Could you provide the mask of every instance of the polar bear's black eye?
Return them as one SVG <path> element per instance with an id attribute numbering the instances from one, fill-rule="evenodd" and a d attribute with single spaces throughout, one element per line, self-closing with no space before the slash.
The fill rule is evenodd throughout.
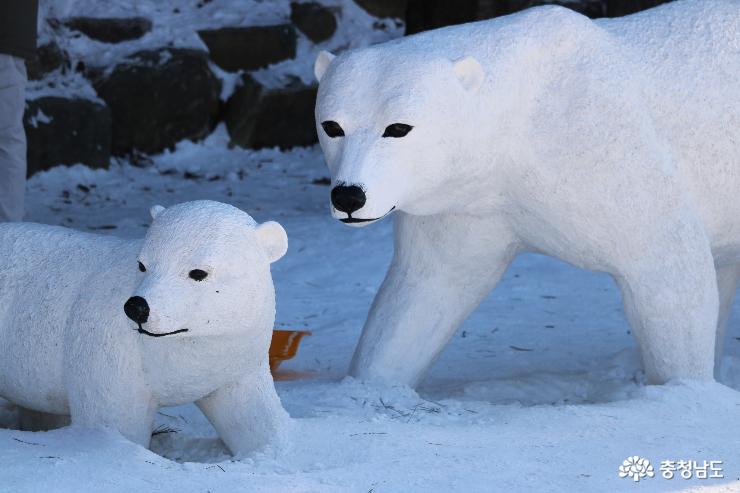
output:
<path id="1" fill-rule="evenodd" d="M 329 137 L 333 138 L 340 137 L 345 135 L 343 130 L 337 122 L 333 121 L 325 121 L 321 123 L 324 130 Z"/>
<path id="2" fill-rule="evenodd" d="M 208 273 L 202 270 L 198 269 L 194 269 L 189 272 L 189 277 L 194 280 L 198 281 L 202 281 L 203 280 L 207 277 Z"/>
<path id="3" fill-rule="evenodd" d="M 394 123 L 388 126 L 387 126 L 382 136 L 383 137 L 389 137 L 398 138 L 406 136 L 412 129 L 413 127 L 409 125 L 401 123 Z"/>
<path id="4" fill-rule="evenodd" d="M 143 263 L 139 261 L 138 263 L 138 267 L 141 272 L 146 272 L 146 268 Z"/>

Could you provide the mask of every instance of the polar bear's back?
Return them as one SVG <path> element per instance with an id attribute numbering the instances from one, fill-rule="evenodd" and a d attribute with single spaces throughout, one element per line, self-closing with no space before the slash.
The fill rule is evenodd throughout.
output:
<path id="1" fill-rule="evenodd" d="M 613 19 L 603 19 L 594 21 L 623 43 L 636 49 L 642 60 L 646 63 L 645 68 L 652 68 L 656 74 L 662 74 L 669 78 L 674 78 L 679 74 L 690 74 L 702 78 L 711 77 L 715 70 L 739 72 L 740 68 L 737 63 L 740 52 L 740 0 L 678 0 L 673 2 L 629 16 Z"/>
<path id="2" fill-rule="evenodd" d="M 385 77 L 397 71 L 401 63 L 411 71 L 420 72 L 426 60 L 441 59 L 453 60 L 466 56 L 473 56 L 481 62 L 490 80 L 499 79 L 497 72 L 512 70 L 528 74 L 535 73 L 534 63 L 560 63 L 565 70 L 579 70 L 571 62 L 581 55 L 590 57 L 589 63 L 613 66 L 614 77 L 626 77 L 638 72 L 655 91 L 649 95 L 666 95 L 699 101 L 715 98 L 740 111 L 740 85 L 736 83 L 740 76 L 740 0 L 678 0 L 622 18 L 592 20 L 565 7 L 540 6 L 504 17 L 436 29 L 350 52 L 341 62 L 356 60 L 347 67 L 357 78 L 369 80 L 368 84 L 375 88 L 384 80 L 374 80 L 373 73 L 386 69 Z M 351 95 L 358 81 L 353 79 L 347 91 Z M 568 57 L 560 58 L 560 53 L 568 53 Z M 615 54 L 625 60 L 615 60 Z"/>
<path id="3" fill-rule="evenodd" d="M 489 61 L 499 59 L 502 52 L 518 52 L 514 47 L 538 38 L 547 42 L 543 45 L 532 42 L 542 59 L 555 58 L 559 48 L 576 55 L 607 40 L 600 35 L 604 30 L 616 45 L 614 50 L 634 62 L 625 70 L 638 70 L 655 88 L 655 94 L 664 94 L 667 90 L 672 97 L 693 98 L 706 102 L 708 98 L 716 98 L 740 112 L 740 29 L 740 0 L 677 0 L 654 8 L 621 18 L 592 20 L 563 7 L 541 6 L 500 18 L 437 29 L 369 48 L 368 52 L 377 51 L 378 59 L 388 59 L 390 54 L 405 58 L 444 57 L 453 60 L 463 56 L 472 55 L 479 59 L 487 71 L 502 69 L 490 66 Z M 604 53 L 602 57 L 594 59 L 595 63 L 617 64 L 610 54 Z M 532 58 L 518 60 L 521 69 L 527 70 Z M 522 50 L 519 55 L 531 57 Z"/>
<path id="4" fill-rule="evenodd" d="M 70 229 L 27 223 L 13 224 L 0 224 L 0 394 L 14 402 L 34 409 L 61 412 L 65 411 L 63 374 L 64 368 L 65 333 L 69 324 L 74 322 L 81 300 L 100 299 L 102 311 L 119 310 L 124 323 L 123 302 L 117 298 L 133 291 L 136 275 L 136 258 L 140 242 L 78 232 Z"/>
<path id="5" fill-rule="evenodd" d="M 715 244 L 735 252 L 740 246 L 735 239 L 728 243 L 727 238 L 740 238 L 740 204 L 737 200 L 737 192 L 740 188 L 740 53 L 740 0 L 682 0 L 621 19 L 598 21 L 625 47 L 632 48 L 638 71 L 645 77 L 644 103 L 650 110 L 659 134 L 671 145 L 672 153 L 687 177 L 693 193 L 698 197 L 702 215 Z"/>
<path id="6" fill-rule="evenodd" d="M 655 94 L 664 94 L 667 90 L 672 98 L 681 100 L 681 104 L 694 102 L 706 109 L 715 100 L 720 104 L 718 109 L 722 112 L 733 111 L 740 114 L 740 13 L 740 0 L 681 0 L 623 18 L 596 21 L 625 47 L 631 48 L 642 73 L 648 76 L 651 84 L 655 86 Z"/>

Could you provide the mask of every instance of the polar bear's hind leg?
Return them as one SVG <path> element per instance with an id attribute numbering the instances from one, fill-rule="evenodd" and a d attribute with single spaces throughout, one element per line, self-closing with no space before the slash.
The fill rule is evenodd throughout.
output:
<path id="1" fill-rule="evenodd" d="M 639 346 L 647 379 L 650 384 L 661 384 L 673 379 L 711 380 L 713 376 L 715 340 L 718 320 L 719 302 L 716 272 L 708 243 L 699 234 L 688 234 L 683 240 L 669 244 L 664 241 L 653 243 L 662 247 L 645 252 L 639 260 L 626 267 L 615 277 L 621 289 L 626 314 Z"/>

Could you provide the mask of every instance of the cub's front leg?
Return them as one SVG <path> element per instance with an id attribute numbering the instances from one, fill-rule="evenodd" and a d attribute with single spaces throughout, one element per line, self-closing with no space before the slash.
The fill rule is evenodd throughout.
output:
<path id="1" fill-rule="evenodd" d="M 270 444 L 280 444 L 283 440 L 289 424 L 289 416 L 282 406 L 275 390 L 266 360 L 255 374 L 251 374 L 234 383 L 222 387 L 196 402 L 198 406 L 212 424 L 225 444 L 235 456 L 244 456 L 263 449 Z"/>
<path id="2" fill-rule="evenodd" d="M 71 330 L 73 337 L 66 341 L 65 381 L 72 425 L 90 428 L 106 428 L 115 429 L 128 439 L 145 447 L 149 447 L 154 417 L 157 407 L 141 364 L 141 356 L 137 340 L 138 335 L 133 330 L 125 329 L 107 331 L 98 329 L 104 322 L 81 319 L 79 327 Z"/>
<path id="3" fill-rule="evenodd" d="M 94 377 L 93 381 L 80 379 L 70 385 L 68 395 L 72 425 L 88 428 L 107 428 L 117 430 L 126 438 L 147 448 L 149 447 L 154 418 L 157 408 L 148 389 L 140 382 L 128 380 L 116 374 L 106 381 Z"/>

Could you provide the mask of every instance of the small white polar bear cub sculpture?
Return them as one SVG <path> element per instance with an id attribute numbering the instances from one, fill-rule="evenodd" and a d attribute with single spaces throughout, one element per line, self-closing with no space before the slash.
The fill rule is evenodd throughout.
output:
<path id="1" fill-rule="evenodd" d="M 276 309 L 270 264 L 283 256 L 287 249 L 287 234 L 277 222 L 258 224 L 247 214 L 229 205 L 210 201 L 195 201 L 166 208 L 152 207 L 153 222 L 143 241 L 83 233 L 59 227 L 28 223 L 0 224 L 0 395 L 38 418 L 69 414 L 73 425 L 114 428 L 131 440 L 148 447 L 155 412 L 160 407 L 196 402 L 233 454 L 243 455 L 281 441 L 288 419 L 275 391 L 267 361 Z"/>
<path id="2" fill-rule="evenodd" d="M 349 373 L 355 376 L 415 385 L 461 323 L 495 285 L 516 254 L 523 251 L 543 252 L 584 268 L 611 273 L 621 289 L 626 312 L 641 350 L 647 379 L 655 384 L 674 378 L 711 379 L 715 348 L 720 355 L 723 330 L 740 274 L 740 3 L 736 0 L 676 1 L 632 16 L 594 21 L 564 8 L 548 6 L 497 19 L 436 30 L 334 56 L 324 52 L 317 59 L 314 70 L 320 82 L 315 114 L 321 143 L 333 180 L 333 216 L 348 224 L 364 226 L 396 210 L 394 259 L 371 309 Z"/>

